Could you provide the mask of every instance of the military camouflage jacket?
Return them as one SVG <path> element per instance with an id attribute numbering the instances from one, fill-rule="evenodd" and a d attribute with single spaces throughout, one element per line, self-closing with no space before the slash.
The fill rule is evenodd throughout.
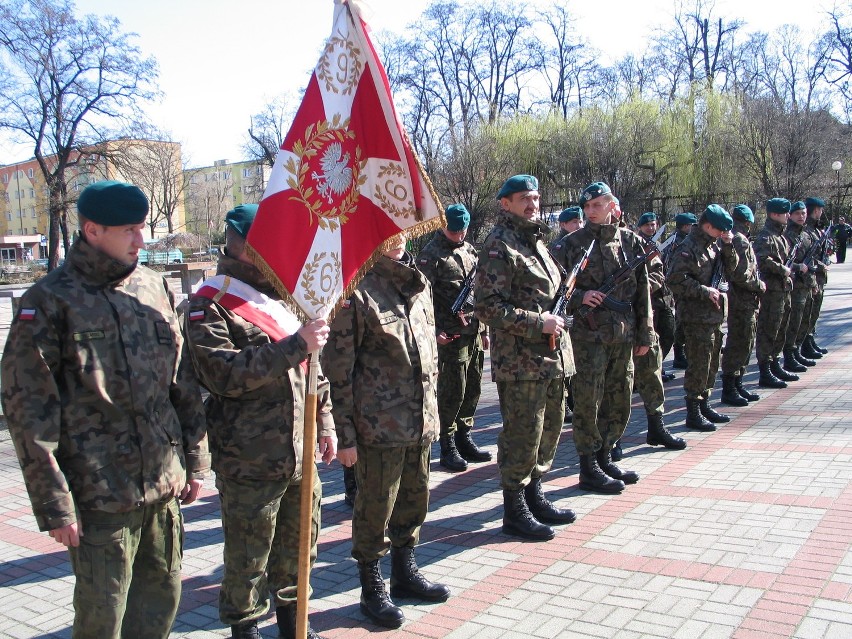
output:
<path id="1" fill-rule="evenodd" d="M 753 245 L 757 260 L 760 278 L 764 281 L 767 290 L 772 291 L 792 290 L 792 282 L 784 267 L 791 247 L 783 236 L 784 226 L 767 216 L 764 227 L 758 234 Z"/>
<path id="2" fill-rule="evenodd" d="M 436 438 L 439 428 L 437 401 L 438 356 L 431 288 L 425 276 L 415 268 L 411 257 L 406 254 L 401 262 L 382 256 L 358 285 L 355 292 L 338 312 L 332 323 L 330 337 L 322 353 L 322 362 L 330 380 L 334 415 L 340 450 L 357 444 L 376 447 L 396 447 L 431 444 Z"/>
<path id="3" fill-rule="evenodd" d="M 127 267 L 77 238 L 64 264 L 33 285 L 21 299 L 20 311 L 12 322 L 2 361 L 2 403 L 40 530 L 51 530 L 76 522 L 75 509 L 124 513 L 181 493 L 189 475 L 200 479 L 210 470 L 200 392 L 187 357 L 182 357 L 183 342 L 172 296 L 161 276 L 143 267 Z"/>
<path id="4" fill-rule="evenodd" d="M 193 295 L 185 315 L 187 343 L 199 380 L 210 392 L 205 404 L 214 471 L 228 478 L 268 479 L 300 477 L 303 447 L 306 376 L 301 364 L 308 355 L 306 343 L 297 334 L 275 341 L 259 327 L 210 299 Z M 281 298 L 255 267 L 223 255 L 219 259 L 218 273 L 236 278 L 276 301 Z M 334 435 L 327 379 L 320 373 L 318 379 L 316 416 L 318 437 Z"/>
<path id="5" fill-rule="evenodd" d="M 801 238 L 801 242 L 796 250 L 791 267 L 793 274 L 793 289 L 812 289 L 816 287 L 816 274 L 808 267 L 807 272 L 803 272 L 803 262 L 806 254 L 813 244 L 814 241 L 812 235 L 807 231 L 803 225 L 799 225 L 789 219 L 784 231 L 784 236 L 792 250 L 796 246 L 796 242 Z"/>
<path id="6" fill-rule="evenodd" d="M 530 221 L 501 210 L 497 223 L 484 242 L 477 272 L 475 298 L 475 312 L 477 317 L 490 328 L 492 378 L 497 381 L 508 381 L 553 379 L 572 375 L 575 371 L 572 347 L 567 332 L 562 334 L 555 350 L 550 348 L 550 335 L 542 333 L 544 322 L 542 314 L 551 310 L 565 273 L 549 253 L 541 238 L 549 230 L 545 225 Z"/>
<path id="7" fill-rule="evenodd" d="M 759 307 L 759 298 L 766 288 L 758 273 L 756 255 L 748 236 L 748 229 L 743 225 L 735 222 L 732 245 L 738 259 L 736 268 L 725 273 L 729 284 L 728 298 L 733 302 L 741 306 L 749 306 L 755 309 Z"/>
<path id="8" fill-rule="evenodd" d="M 821 250 L 814 258 L 816 274 L 816 279 L 819 286 L 823 286 L 827 282 L 828 264 L 826 257 Z M 821 240 L 823 233 L 828 231 L 818 228 L 816 220 L 809 217 L 806 221 L 805 225 L 806 229 L 811 235 L 815 243 Z"/>
<path id="9" fill-rule="evenodd" d="M 480 330 L 480 323 L 475 319 L 472 307 L 467 305 L 463 307 L 468 324 L 464 326 L 458 315 L 451 313 L 451 308 L 460 293 L 464 278 L 475 271 L 477 263 L 477 254 L 475 249 L 470 243 L 464 242 L 460 244 L 451 242 L 440 229 L 420 252 L 416 260 L 416 265 L 431 283 L 437 333 L 444 332 L 448 335 L 474 335 Z"/>
<path id="10" fill-rule="evenodd" d="M 623 313 L 601 306 L 592 311 L 594 326 L 586 319 L 575 319 L 571 328 L 571 339 L 599 343 L 629 343 L 639 346 L 651 346 L 657 338 L 654 330 L 647 265 L 643 265 L 634 271 L 608 295 L 615 301 L 630 303 L 630 312 Z M 634 231 L 611 224 L 604 225 L 588 223 L 581 229 L 568 235 L 565 241 L 567 260 L 572 264 L 579 260 L 592 241 L 596 242 L 585 270 L 577 278 L 576 287 L 569 304 L 569 311 L 576 313 L 583 305 L 583 297 L 587 291 L 599 289 L 611 274 L 645 252 L 645 243 Z"/>
<path id="11" fill-rule="evenodd" d="M 566 258 L 565 243 L 564 241 L 569 234 L 568 232 L 560 228 L 558 234 L 558 236 L 549 243 L 548 248 L 551 254 L 560 266 L 568 272 L 573 268 L 573 264 L 569 264 Z"/>
<path id="12" fill-rule="evenodd" d="M 709 296 L 711 281 L 718 260 L 722 260 L 725 274 L 732 272 L 737 268 L 739 261 L 732 244 L 727 244 L 711 237 L 697 224 L 673 255 L 666 281 L 676 298 L 678 314 L 684 321 L 705 324 L 721 324 L 725 318 L 727 309 L 724 301 L 717 308 Z"/>

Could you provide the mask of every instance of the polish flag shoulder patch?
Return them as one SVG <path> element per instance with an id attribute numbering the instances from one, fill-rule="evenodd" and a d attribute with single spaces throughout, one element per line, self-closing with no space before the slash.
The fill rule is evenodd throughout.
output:
<path id="1" fill-rule="evenodd" d="M 22 308 L 19 313 L 19 319 L 25 321 L 30 321 L 35 319 L 36 313 L 36 309 L 32 308 Z"/>
<path id="2" fill-rule="evenodd" d="M 190 321 L 199 321 L 205 319 L 205 312 L 202 308 L 202 310 L 191 310 L 188 315 Z"/>

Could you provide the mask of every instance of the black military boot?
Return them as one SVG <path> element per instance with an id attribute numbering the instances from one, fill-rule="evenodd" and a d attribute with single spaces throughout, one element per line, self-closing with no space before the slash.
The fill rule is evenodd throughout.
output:
<path id="1" fill-rule="evenodd" d="M 525 489 L 513 490 L 503 489 L 504 505 L 504 514 L 502 530 L 505 534 L 538 541 L 544 541 L 552 539 L 555 535 L 555 531 L 550 527 L 538 521 L 530 511 L 525 499 Z"/>
<path id="2" fill-rule="evenodd" d="M 828 354 L 829 351 L 816 343 L 814 334 L 808 334 L 808 340 L 810 343 L 812 348 L 817 351 L 824 355 Z"/>
<path id="3" fill-rule="evenodd" d="M 439 441 L 441 453 L 439 464 L 444 468 L 452 472 L 461 472 L 467 470 L 467 462 L 461 456 L 457 450 L 454 437 L 446 436 L 441 436 Z"/>
<path id="4" fill-rule="evenodd" d="M 802 365 L 808 367 L 812 367 L 816 365 L 816 361 L 814 359 L 810 359 L 806 357 L 802 354 L 800 346 L 796 346 L 793 350 L 793 354 L 798 362 Z"/>
<path id="5" fill-rule="evenodd" d="M 360 611 L 378 625 L 389 628 L 399 628 L 405 620 L 402 610 L 394 604 L 388 595 L 381 573 L 378 560 L 371 562 L 358 564 L 360 581 L 362 589 L 360 601 Z"/>
<path id="6" fill-rule="evenodd" d="M 390 581 L 390 593 L 393 598 L 416 598 L 424 601 L 437 602 L 446 601 L 450 595 L 450 590 L 446 585 L 434 583 L 427 580 L 420 571 L 416 563 L 413 546 L 391 547 L 392 570 Z"/>
<path id="7" fill-rule="evenodd" d="M 614 479 L 622 481 L 626 485 L 634 484 L 638 482 L 640 477 L 635 471 L 629 470 L 623 470 L 613 463 L 611 456 L 611 450 L 607 450 L 603 447 L 596 453 L 596 458 L 599 466 L 604 473 Z"/>
<path id="8" fill-rule="evenodd" d="M 533 478 L 530 483 L 525 487 L 524 492 L 525 500 L 532 515 L 539 521 L 548 524 L 568 524 L 573 523 L 576 519 L 576 515 L 574 511 L 570 509 L 561 509 L 557 507 L 544 496 L 542 488 L 542 483 L 541 478 Z"/>
<path id="9" fill-rule="evenodd" d="M 784 359 L 783 364 L 783 369 L 789 372 L 794 373 L 807 372 L 807 367 L 800 363 L 795 356 L 795 349 L 789 348 L 788 349 L 784 349 L 783 354 Z M 777 376 L 778 376 L 777 372 L 773 371 Z M 794 379 L 789 381 L 795 381 Z"/>
<path id="10" fill-rule="evenodd" d="M 620 438 L 615 443 L 611 451 L 611 457 L 612 461 L 621 461 L 623 458 L 623 451 Z"/>
<path id="11" fill-rule="evenodd" d="M 231 625 L 231 639 L 262 639 L 256 620 L 244 623 L 243 624 Z"/>
<path id="12" fill-rule="evenodd" d="M 580 464 L 579 487 L 582 489 L 605 494 L 617 494 L 623 491 L 625 487 L 625 482 L 614 478 L 602 470 L 598 463 L 596 455 L 579 455 Z"/>
<path id="13" fill-rule="evenodd" d="M 455 443 L 459 454 L 466 462 L 477 463 L 492 461 L 492 454 L 478 447 L 472 439 L 470 430 L 465 431 L 457 430 L 455 433 Z"/>
<path id="14" fill-rule="evenodd" d="M 704 398 L 699 401 L 699 407 L 701 415 L 713 423 L 726 423 L 730 421 L 730 416 L 725 414 L 719 413 L 709 406 L 709 399 Z"/>
<path id="15" fill-rule="evenodd" d="M 799 381 L 799 376 L 791 372 L 783 367 L 776 357 L 770 361 L 770 370 L 775 377 L 786 382 L 795 381 Z"/>
<path id="16" fill-rule="evenodd" d="M 661 372 L 661 378 L 664 383 L 670 381 L 674 380 L 676 376 L 674 372 L 663 369 Z"/>
<path id="17" fill-rule="evenodd" d="M 357 491 L 357 484 L 354 467 L 345 467 L 344 465 L 343 470 L 344 496 L 344 502 L 351 507 L 353 507 Z"/>
<path id="18" fill-rule="evenodd" d="M 735 387 L 740 396 L 749 402 L 755 402 L 760 399 L 760 395 L 746 390 L 743 385 L 743 380 L 744 370 L 742 370 L 734 377 Z"/>
<path id="19" fill-rule="evenodd" d="M 812 336 L 809 335 L 804 338 L 799 351 L 805 358 L 816 361 L 823 357 L 823 353 L 815 349 L 812 343 Z"/>
<path id="20" fill-rule="evenodd" d="M 775 376 L 771 369 L 772 361 L 767 361 L 765 362 L 759 363 L 760 377 L 759 375 L 758 385 L 765 388 L 786 388 L 788 384 Z"/>
<path id="21" fill-rule="evenodd" d="M 684 439 L 672 435 L 663 424 L 663 415 L 647 415 L 647 421 L 648 427 L 646 441 L 647 445 L 656 446 L 661 445 L 669 449 L 680 450 L 685 449 L 687 444 Z"/>
<path id="22" fill-rule="evenodd" d="M 279 633 L 279 639 L 296 639 L 296 620 L 297 608 L 294 603 L 293 605 L 281 606 L 276 607 L 276 620 Z M 308 621 L 307 634 L 307 639 L 324 639 L 313 630 Z"/>
<path id="23" fill-rule="evenodd" d="M 687 360 L 685 354 L 685 349 L 684 345 L 680 344 L 681 345 L 676 344 L 673 346 L 674 356 L 672 366 L 678 369 L 687 369 Z"/>
<path id="24" fill-rule="evenodd" d="M 690 429 L 695 430 L 708 432 L 716 430 L 716 426 L 702 415 L 698 399 L 685 399 L 687 413 L 687 417 L 685 421 L 685 426 Z"/>
<path id="25" fill-rule="evenodd" d="M 728 405 L 741 407 L 748 405 L 748 400 L 740 395 L 736 386 L 736 377 L 732 374 L 722 375 L 723 388 L 721 396 L 721 402 Z"/>

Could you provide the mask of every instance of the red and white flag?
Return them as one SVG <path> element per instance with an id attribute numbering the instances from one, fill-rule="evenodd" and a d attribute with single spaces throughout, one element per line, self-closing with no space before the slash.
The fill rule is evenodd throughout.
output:
<path id="1" fill-rule="evenodd" d="M 306 90 L 304 98 L 278 154 L 268 184 L 247 239 L 249 254 L 303 321 L 332 315 L 372 264 L 400 233 L 412 238 L 443 226 L 445 221 L 439 200 L 413 151 L 394 107 L 386 74 L 370 40 L 358 0 L 335 0 L 333 29 Z"/>

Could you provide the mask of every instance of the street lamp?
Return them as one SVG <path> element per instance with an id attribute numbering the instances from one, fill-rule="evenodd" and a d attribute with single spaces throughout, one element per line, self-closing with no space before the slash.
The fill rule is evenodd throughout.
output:
<path id="1" fill-rule="evenodd" d="M 840 206 L 840 171 L 842 168 L 842 161 L 837 160 L 832 163 L 831 168 L 835 171 L 836 175 L 836 189 L 835 210 L 839 210 Z M 835 213 L 835 219 L 837 216 Z"/>

